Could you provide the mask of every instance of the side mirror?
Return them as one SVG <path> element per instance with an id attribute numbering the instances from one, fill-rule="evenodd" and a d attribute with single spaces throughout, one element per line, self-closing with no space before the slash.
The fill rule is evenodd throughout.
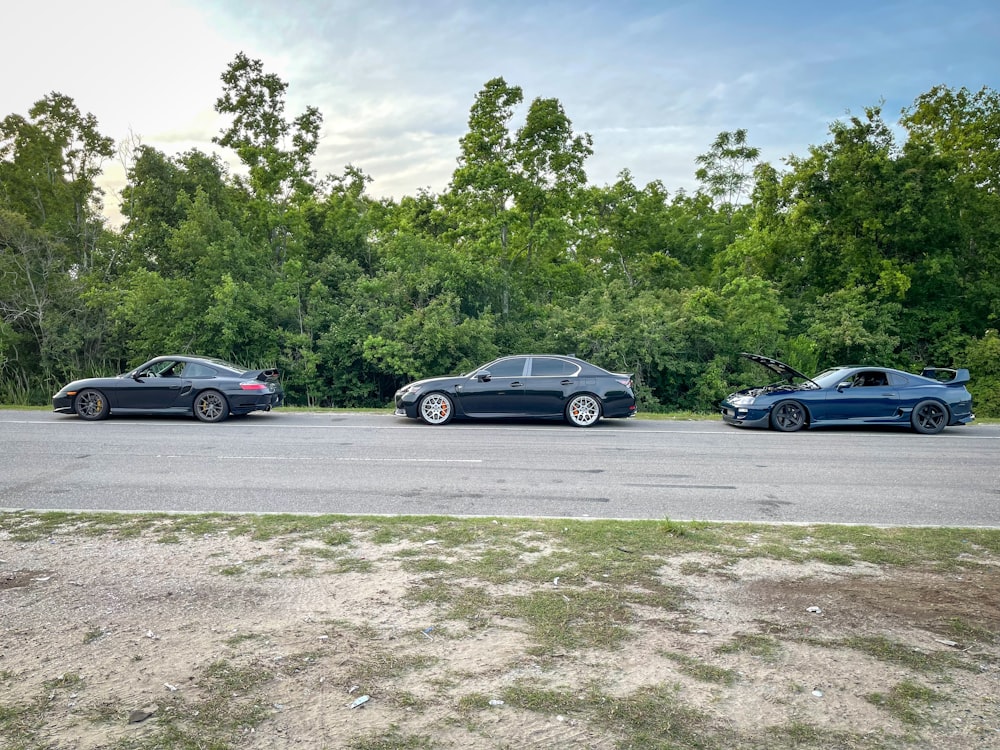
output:
<path id="1" fill-rule="evenodd" d="M 846 389 L 852 387 L 851 381 L 842 381 L 837 387 L 837 391 L 841 392 Z"/>
<path id="2" fill-rule="evenodd" d="M 477 381 L 482 382 L 489 382 L 491 378 L 491 373 L 487 370 L 483 370 L 477 372 L 475 376 Z"/>

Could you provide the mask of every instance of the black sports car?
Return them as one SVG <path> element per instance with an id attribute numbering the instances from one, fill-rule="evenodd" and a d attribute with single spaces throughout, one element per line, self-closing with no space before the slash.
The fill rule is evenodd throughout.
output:
<path id="1" fill-rule="evenodd" d="M 758 363 L 780 376 L 783 380 L 769 385 L 743 389 L 726 397 L 720 404 L 724 422 L 737 426 L 768 427 L 787 432 L 828 425 L 883 424 L 908 425 L 922 434 L 936 434 L 949 425 L 968 424 L 974 420 L 971 395 L 965 386 L 969 381 L 968 369 L 927 368 L 919 375 L 888 368 L 855 365 L 832 368 L 810 378 L 779 361 L 760 355 L 741 353 L 743 357 Z"/>
<path id="2" fill-rule="evenodd" d="M 426 379 L 407 384 L 395 393 L 395 414 L 421 420 L 429 425 L 443 425 L 455 418 L 475 418 L 492 419 L 508 417 L 521 418 L 564 419 L 574 426 L 589 427 L 602 418 L 621 418 L 633 416 L 637 410 L 631 375 L 613 373 L 574 357 L 555 355 L 517 355 L 500 358 L 464 375 Z"/>
<path id="3" fill-rule="evenodd" d="M 83 379 L 71 382 L 53 396 L 53 411 L 76 415 L 85 420 L 101 420 L 112 414 L 141 414 L 166 413 L 193 415 L 203 422 L 221 422 L 230 415 L 239 416 L 258 410 L 266 411 L 281 404 L 284 396 L 276 369 L 247 370 L 219 359 L 204 357 L 171 355 L 157 357 L 129 372 L 115 377 Z"/>

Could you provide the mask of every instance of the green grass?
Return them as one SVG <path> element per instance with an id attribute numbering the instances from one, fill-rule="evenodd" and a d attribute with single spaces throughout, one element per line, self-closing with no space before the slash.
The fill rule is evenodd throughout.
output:
<path id="1" fill-rule="evenodd" d="M 903 681 L 893 686 L 888 693 L 872 693 L 864 696 L 870 703 L 886 710 L 906 725 L 916 726 L 926 723 L 928 719 L 928 709 L 936 703 L 946 700 L 946 696 L 936 691 L 911 681 Z"/>
<path id="2" fill-rule="evenodd" d="M 728 643 L 715 648 L 715 652 L 719 654 L 746 654 L 767 660 L 775 659 L 781 651 L 781 643 L 775 638 L 770 636 L 755 634 L 742 634 L 737 636 Z"/>
<path id="3" fill-rule="evenodd" d="M 735 684 L 739 678 L 738 672 L 709 664 L 700 659 L 681 654 L 665 652 L 660 653 L 678 665 L 678 670 L 683 674 L 703 682 L 712 683 L 729 686 Z"/>

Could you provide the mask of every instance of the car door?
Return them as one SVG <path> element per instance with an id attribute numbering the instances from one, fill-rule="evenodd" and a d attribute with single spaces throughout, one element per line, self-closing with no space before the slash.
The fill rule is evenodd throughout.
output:
<path id="1" fill-rule="evenodd" d="M 142 410 L 160 410 L 173 406 L 186 386 L 190 391 L 190 381 L 183 377 L 184 362 L 164 361 L 140 369 L 129 385 L 120 392 L 118 405 L 122 408 Z"/>
<path id="2" fill-rule="evenodd" d="M 491 363 L 467 379 L 456 392 L 456 396 L 460 401 L 462 410 L 469 416 L 496 416 L 525 414 L 524 388 L 526 380 L 525 373 L 528 362 L 527 357 L 511 357 Z"/>
<path id="3" fill-rule="evenodd" d="M 892 385 L 889 376 L 884 370 L 859 370 L 846 381 L 838 389 L 840 395 L 836 400 L 837 419 L 856 420 L 867 420 L 894 417 L 899 405 L 898 389 Z"/>
<path id="4" fill-rule="evenodd" d="M 525 386 L 524 401 L 527 412 L 533 416 L 557 416 L 562 414 L 568 397 L 576 388 L 580 366 L 572 362 L 554 357 L 531 357 L 529 371 Z"/>

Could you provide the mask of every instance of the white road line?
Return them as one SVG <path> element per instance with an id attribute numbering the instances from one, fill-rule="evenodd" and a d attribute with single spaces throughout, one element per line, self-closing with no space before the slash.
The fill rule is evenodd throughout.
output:
<path id="1" fill-rule="evenodd" d="M 224 456 L 211 456 L 212 459 L 233 460 L 282 461 L 290 461 L 359 462 L 412 463 L 451 463 L 480 464 L 484 461 L 480 459 L 394 458 L 372 458 L 328 457 L 251 456 Z M 201 454 L 191 454 L 187 455 L 173 454 L 158 454 L 153 457 L 160 459 L 179 459 L 206 458 Z"/>

